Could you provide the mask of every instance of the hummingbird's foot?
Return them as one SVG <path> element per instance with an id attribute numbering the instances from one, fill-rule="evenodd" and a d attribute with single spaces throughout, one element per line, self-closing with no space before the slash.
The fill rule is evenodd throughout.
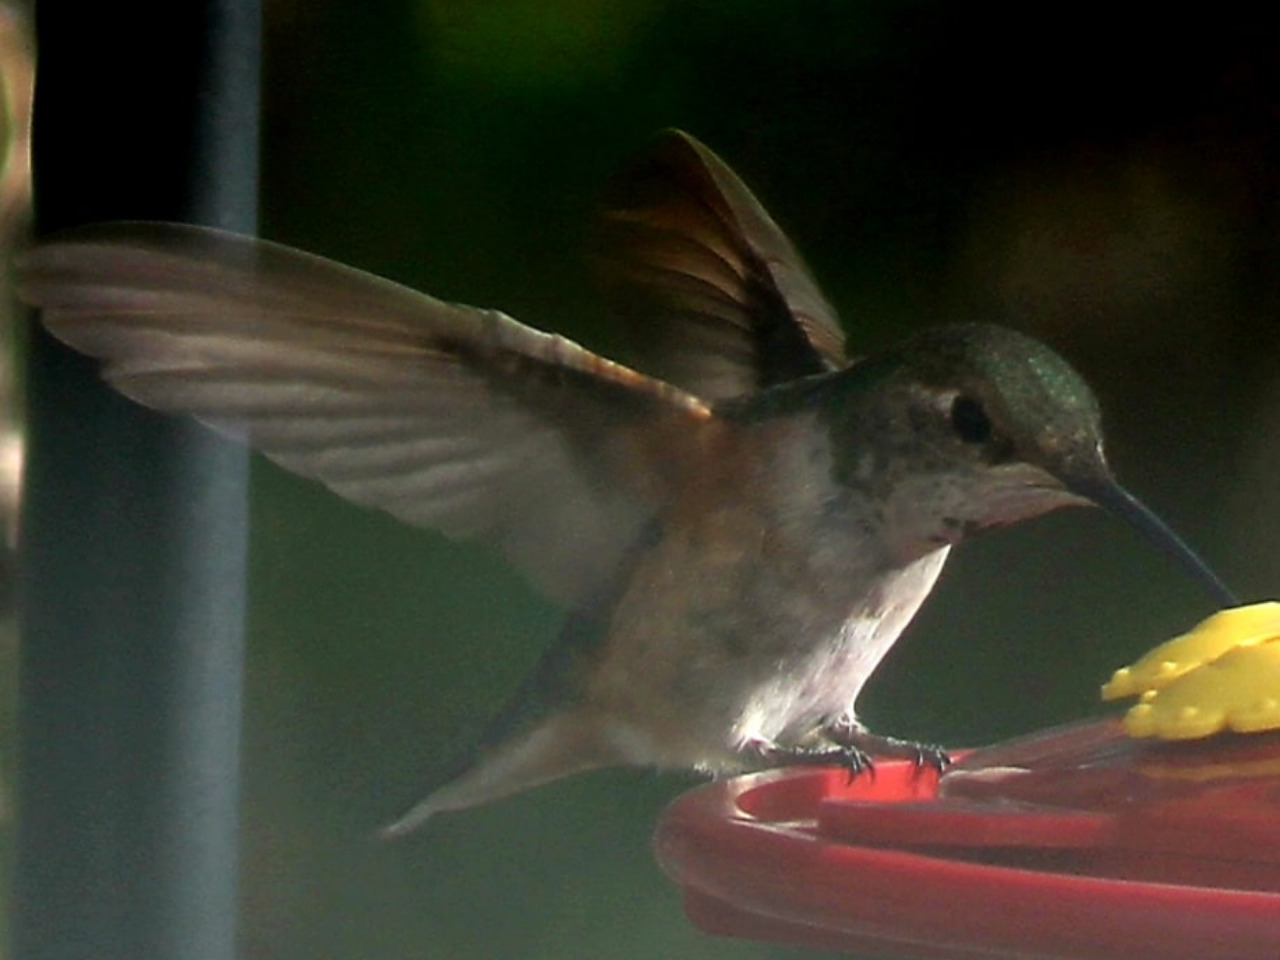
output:
<path id="1" fill-rule="evenodd" d="M 791 766 L 839 766 L 848 772 L 850 780 L 864 772 L 874 777 L 874 762 L 871 756 L 857 745 L 824 743 L 799 746 L 782 746 L 774 744 L 758 744 L 751 748 L 758 761 L 754 766 L 755 770 Z"/>
<path id="2" fill-rule="evenodd" d="M 905 759 L 911 761 L 918 770 L 928 767 L 939 773 L 943 772 L 952 762 L 946 750 L 940 745 L 923 743 L 874 734 L 855 721 L 842 718 L 823 728 L 823 734 L 833 742 L 844 748 L 858 750 L 868 757 L 872 756 L 889 759 Z"/>

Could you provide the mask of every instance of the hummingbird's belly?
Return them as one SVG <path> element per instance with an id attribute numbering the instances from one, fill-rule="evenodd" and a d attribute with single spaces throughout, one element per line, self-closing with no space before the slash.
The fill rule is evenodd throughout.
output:
<path id="1" fill-rule="evenodd" d="M 855 702 L 867 680 L 912 619 L 933 586 L 950 550 L 945 548 L 929 554 L 902 569 L 874 580 L 836 629 L 806 655 L 776 665 L 776 669 L 743 688 L 746 695 L 736 711 L 729 742 L 737 749 L 753 746 L 795 746 L 810 741 L 818 727 L 842 716 L 853 719 Z"/>
<path id="2" fill-rule="evenodd" d="M 763 747 L 801 745 L 812 738 L 820 724 L 850 712 L 865 682 L 926 598 L 948 554 L 946 547 L 894 571 L 869 574 L 852 555 L 820 577 L 779 563 L 775 553 L 768 564 L 746 551 L 716 553 L 697 543 L 697 562 L 687 566 L 661 548 L 646 559 L 615 611 L 601 657 L 588 682 L 587 700 L 606 715 L 616 748 L 627 762 L 731 772 L 749 766 L 749 753 Z"/>

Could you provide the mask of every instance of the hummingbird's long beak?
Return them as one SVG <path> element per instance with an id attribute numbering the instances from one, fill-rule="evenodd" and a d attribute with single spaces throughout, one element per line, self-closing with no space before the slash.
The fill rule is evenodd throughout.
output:
<path id="1" fill-rule="evenodd" d="M 1157 515 L 1113 479 L 1108 476 L 1072 481 L 1068 487 L 1129 524 L 1156 546 L 1168 554 L 1203 585 L 1214 601 L 1223 607 L 1237 607 L 1241 603 L 1236 596 L 1201 558 Z"/>

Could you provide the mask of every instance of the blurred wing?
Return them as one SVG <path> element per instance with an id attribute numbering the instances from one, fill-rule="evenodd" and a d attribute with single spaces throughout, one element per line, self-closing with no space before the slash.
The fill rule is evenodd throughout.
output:
<path id="1" fill-rule="evenodd" d="M 43 310 L 45 325 L 70 346 L 104 360 L 104 376 L 119 390 L 147 406 L 190 415 L 245 440 L 288 469 L 318 479 L 346 498 L 457 537 L 477 537 L 497 545 L 554 599 L 574 605 L 599 587 L 652 511 L 655 478 L 645 475 L 651 450 L 637 448 L 668 427 L 683 428 L 710 418 L 708 407 L 695 397 L 605 360 L 560 337 L 539 333 L 497 312 L 441 302 L 378 277 L 288 248 L 212 230 L 168 224 L 107 224 L 64 235 L 28 254 L 21 267 L 23 297 Z"/>
<path id="2" fill-rule="evenodd" d="M 617 181 L 602 210 L 598 257 L 603 275 L 626 319 L 632 324 L 648 370 L 670 382 L 714 401 L 755 392 L 781 382 L 844 367 L 844 340 L 839 321 L 791 243 L 743 183 L 718 157 L 687 134 L 670 130 Z"/>

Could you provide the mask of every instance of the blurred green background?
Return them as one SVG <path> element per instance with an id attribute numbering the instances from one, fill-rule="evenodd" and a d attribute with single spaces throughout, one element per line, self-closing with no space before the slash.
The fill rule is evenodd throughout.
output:
<path id="1" fill-rule="evenodd" d="M 1016 326 L 1052 342 L 1095 384 L 1106 412 L 1111 458 L 1123 480 L 1188 538 L 1248 600 L 1280 593 L 1280 213 L 1277 64 L 1273 37 L 1228 3 L 1125 20 L 1125 5 L 961 5 L 943 2 L 711 2 L 707 0 L 268 0 L 263 233 L 457 300 L 493 307 L 610 352 L 616 345 L 583 261 L 586 221 L 602 182 L 658 129 L 677 125 L 699 136 L 741 174 L 796 242 L 845 320 L 853 352 L 868 353 L 930 323 L 977 318 Z M 255 464 L 242 936 L 246 958 L 491 957 L 567 958 L 786 957 L 800 952 L 704 937 L 682 917 L 679 893 L 654 866 L 648 840 L 663 805 L 693 779 L 636 771 L 598 772 L 435 823 L 403 843 L 379 844 L 372 832 L 414 798 L 423 779 L 497 709 L 556 631 L 560 616 L 495 557 L 349 505 L 260 461 Z M 1113 668 L 1209 612 L 1198 588 L 1114 521 L 1073 510 L 966 545 L 860 705 L 876 730 L 957 745 L 986 742 L 1101 711 L 1096 689 Z"/>

